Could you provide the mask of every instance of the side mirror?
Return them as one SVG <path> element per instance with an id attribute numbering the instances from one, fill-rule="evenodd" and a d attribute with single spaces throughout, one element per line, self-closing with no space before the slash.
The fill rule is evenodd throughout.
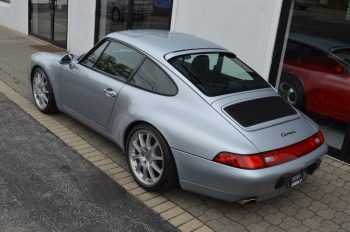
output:
<path id="1" fill-rule="evenodd" d="M 61 62 L 59 63 L 63 65 L 67 64 L 70 64 L 73 60 L 73 55 L 71 54 L 67 54 L 65 55 L 61 58 L 59 62 Z"/>
<path id="2" fill-rule="evenodd" d="M 344 70 L 342 66 L 340 65 L 336 65 L 334 68 L 334 73 L 336 74 L 340 74 L 344 72 Z"/>

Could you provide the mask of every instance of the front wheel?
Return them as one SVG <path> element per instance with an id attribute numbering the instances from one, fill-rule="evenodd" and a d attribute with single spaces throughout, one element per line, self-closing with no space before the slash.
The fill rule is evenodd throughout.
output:
<path id="1" fill-rule="evenodd" d="M 34 72 L 32 80 L 32 89 L 33 93 L 34 101 L 38 109 L 42 112 L 46 114 L 49 114 L 54 113 L 58 111 L 55 100 L 52 88 L 49 79 L 45 73 L 41 68 L 37 68 Z"/>
<path id="2" fill-rule="evenodd" d="M 169 147 L 165 140 L 159 132 L 149 125 L 141 124 L 132 129 L 132 130 L 129 134 L 127 142 L 127 161 L 131 173 L 140 186 L 147 190 L 152 191 L 164 190 L 173 186 L 177 180 L 177 174 L 175 162 L 173 156 Z"/>

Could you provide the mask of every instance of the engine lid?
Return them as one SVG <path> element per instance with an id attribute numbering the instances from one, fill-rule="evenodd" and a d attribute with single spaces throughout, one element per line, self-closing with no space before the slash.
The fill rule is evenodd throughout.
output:
<path id="1" fill-rule="evenodd" d="M 271 89 L 271 91 L 265 90 L 242 93 L 215 101 L 211 106 L 218 112 L 256 146 L 259 151 L 262 152 L 272 150 L 290 145 L 301 141 L 311 136 L 317 132 L 307 119 L 305 119 L 302 115 L 279 96 L 276 92 Z"/>

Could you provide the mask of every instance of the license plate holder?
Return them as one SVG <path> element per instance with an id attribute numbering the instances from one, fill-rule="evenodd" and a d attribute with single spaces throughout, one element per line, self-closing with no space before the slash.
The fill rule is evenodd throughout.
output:
<path id="1" fill-rule="evenodd" d="M 321 159 L 319 159 L 307 167 L 297 172 L 293 173 L 289 173 L 285 174 L 279 178 L 276 182 L 275 189 L 280 189 L 278 188 L 286 187 L 287 189 L 295 186 L 301 183 L 306 180 L 307 176 L 307 175 L 311 175 L 319 168 L 321 163 Z"/>
<path id="2" fill-rule="evenodd" d="M 297 185 L 301 183 L 305 180 L 306 180 L 307 174 L 307 170 L 305 169 L 303 169 L 299 171 L 298 172 L 285 174 L 277 181 L 275 188 L 276 189 L 285 186 L 287 190 L 288 189 Z"/>

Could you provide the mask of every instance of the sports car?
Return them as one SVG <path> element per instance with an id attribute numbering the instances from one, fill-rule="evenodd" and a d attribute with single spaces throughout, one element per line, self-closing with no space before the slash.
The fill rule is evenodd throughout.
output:
<path id="1" fill-rule="evenodd" d="M 28 76 L 37 108 L 44 113 L 52 113 L 60 111 L 70 115 L 117 144 L 126 154 L 129 169 L 136 182 L 146 190 L 153 191 L 169 188 L 179 183 L 183 189 L 227 201 L 238 201 L 244 204 L 263 200 L 277 195 L 301 183 L 320 166 L 322 156 L 326 154 L 328 148 L 317 124 L 287 103 L 266 81 L 234 54 L 221 46 L 195 36 L 181 33 L 158 30 L 132 30 L 109 34 L 84 55 L 65 54 L 35 53 L 30 57 L 28 67 Z"/>
<path id="2" fill-rule="evenodd" d="M 317 36 L 295 33 L 290 33 L 286 49 L 279 88 L 279 92 L 284 99 L 294 106 L 301 110 L 306 110 L 321 116 L 325 116 L 347 123 L 350 118 L 350 45 L 345 43 Z"/>

